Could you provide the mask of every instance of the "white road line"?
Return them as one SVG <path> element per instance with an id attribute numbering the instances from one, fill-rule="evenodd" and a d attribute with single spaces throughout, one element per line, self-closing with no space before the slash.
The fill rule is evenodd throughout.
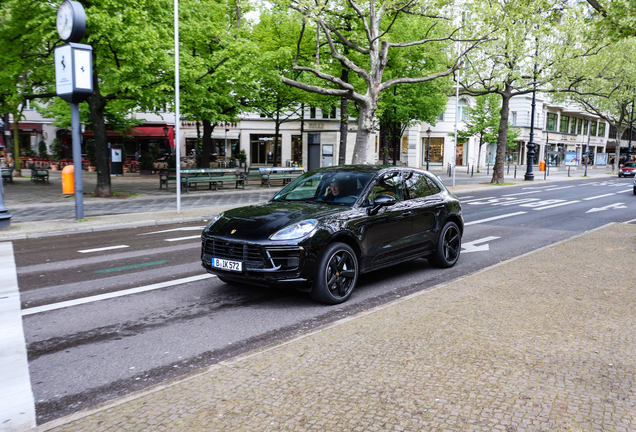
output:
<path id="1" fill-rule="evenodd" d="M 130 247 L 127 245 L 119 245 L 115 246 L 112 246 L 99 248 L 83 250 L 80 250 L 77 252 L 82 253 L 87 253 L 98 252 L 103 251 L 117 249 L 126 248 Z"/>
<path id="2" fill-rule="evenodd" d="M 184 237 L 168 239 L 164 239 L 164 241 L 170 241 L 168 242 L 177 241 L 194 239 L 200 239 L 201 237 L 200 233 L 199 235 L 193 236 Z"/>
<path id="3" fill-rule="evenodd" d="M 170 232 L 179 231 L 194 231 L 198 230 L 199 231 L 203 230 L 206 226 L 196 226 L 194 227 L 184 227 L 165 230 L 151 232 L 145 233 L 137 234 L 138 236 L 154 234 Z"/>
<path id="4" fill-rule="evenodd" d="M 528 212 L 515 212 L 517 213 L 512 213 L 510 214 L 493 217 L 475 221 L 470 222 L 463 224 L 466 226 L 482 223 L 505 218 L 519 215 L 527 213 Z"/>
<path id="5" fill-rule="evenodd" d="M 582 199 L 585 200 L 591 200 L 599 198 L 607 197 L 608 196 L 612 196 L 616 194 L 614 193 L 608 193 L 610 194 L 606 194 L 598 196 L 590 197 Z"/>
<path id="6" fill-rule="evenodd" d="M 564 187 L 559 187 L 548 189 L 545 190 L 547 191 L 551 191 L 565 189 L 576 187 L 577 186 L 562 186 Z"/>
<path id="7" fill-rule="evenodd" d="M 465 200 L 460 198 L 461 203 L 466 203 L 474 201 L 479 201 L 483 200 L 492 199 L 496 197 L 486 197 L 484 198 L 477 198 L 470 200 Z"/>
<path id="8" fill-rule="evenodd" d="M 29 372 L 22 318 L 20 314 L 20 297 L 12 242 L 0 242 L 0 307 L 0 366 L 0 426 L 0 430 L 9 431 L 30 430 L 36 427 L 35 407 Z"/>
<path id="9" fill-rule="evenodd" d="M 542 207 L 535 208 L 532 210 L 542 210 L 557 207 L 565 205 L 573 204 L 581 201 L 576 200 L 578 201 L 571 201 L 555 204 Z"/>
<path id="10" fill-rule="evenodd" d="M 502 195 L 502 196 L 507 197 L 523 195 L 529 194 L 533 194 L 543 192 L 539 190 L 535 191 L 525 192 L 513 194 Z"/>
<path id="11" fill-rule="evenodd" d="M 169 281 L 154 284 L 115 292 L 97 295 L 78 299 L 29 308 L 22 310 L 22 316 L 26 316 L 48 311 L 89 303 L 97 301 L 115 298 L 132 294 L 140 293 L 172 286 L 206 279 L 216 277 L 215 275 L 207 274 L 203 274 L 195 276 Z"/>
<path id="12" fill-rule="evenodd" d="M 632 189 L 628 189 L 621 191 L 615 192 L 618 193 L 631 192 L 633 191 L 633 187 Z"/>

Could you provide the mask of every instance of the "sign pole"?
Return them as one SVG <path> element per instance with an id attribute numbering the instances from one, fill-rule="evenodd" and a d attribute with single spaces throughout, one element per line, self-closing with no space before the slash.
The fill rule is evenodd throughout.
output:
<path id="1" fill-rule="evenodd" d="M 80 112 L 78 103 L 70 103 L 72 128 L 72 145 L 73 153 L 74 175 L 75 208 L 76 220 L 80 220 L 84 218 L 83 199 L 82 161 L 80 135 Z"/>

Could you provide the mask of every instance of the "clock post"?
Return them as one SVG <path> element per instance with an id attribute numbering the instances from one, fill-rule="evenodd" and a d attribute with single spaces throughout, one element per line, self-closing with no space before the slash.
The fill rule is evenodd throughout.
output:
<path id="1" fill-rule="evenodd" d="M 92 69 L 92 46 L 78 43 L 84 35 L 86 27 L 86 17 L 83 6 L 78 1 L 64 0 L 57 11 L 57 28 L 59 36 L 67 44 L 55 47 L 56 94 L 62 99 L 70 103 L 72 127 L 72 138 L 74 173 L 76 220 L 84 219 L 83 201 L 82 164 L 80 134 L 80 118 L 79 103 L 85 101 L 93 92 Z"/>

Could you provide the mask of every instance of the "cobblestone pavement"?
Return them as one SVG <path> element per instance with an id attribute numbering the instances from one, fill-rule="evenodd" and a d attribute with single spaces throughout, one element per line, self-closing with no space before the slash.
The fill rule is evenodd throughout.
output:
<path id="1" fill-rule="evenodd" d="M 342 321 L 262 351 L 243 356 L 180 379 L 38 427 L 40 431 L 494 431 L 636 431 L 636 274 L 633 270 L 636 247 L 636 225 L 614 224 L 520 257 Z"/>

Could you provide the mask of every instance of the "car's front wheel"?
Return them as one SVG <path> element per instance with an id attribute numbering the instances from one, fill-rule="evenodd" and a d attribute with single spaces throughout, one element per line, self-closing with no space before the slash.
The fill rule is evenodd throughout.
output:
<path id="1" fill-rule="evenodd" d="M 636 186 L 634 186 L 633 191 L 634 195 L 636 195 Z"/>
<path id="2" fill-rule="evenodd" d="M 443 227 L 440 233 L 436 250 L 429 258 L 429 262 L 436 267 L 443 268 L 448 268 L 454 266 L 459 257 L 461 249 L 461 234 L 457 224 L 449 220 Z"/>
<path id="3" fill-rule="evenodd" d="M 320 302 L 332 305 L 341 303 L 347 300 L 350 296 L 357 282 L 358 276 L 358 260 L 356 255 L 351 247 L 343 243 L 336 242 L 329 245 L 324 252 L 320 260 L 316 277 L 310 294 L 313 299 Z"/>

